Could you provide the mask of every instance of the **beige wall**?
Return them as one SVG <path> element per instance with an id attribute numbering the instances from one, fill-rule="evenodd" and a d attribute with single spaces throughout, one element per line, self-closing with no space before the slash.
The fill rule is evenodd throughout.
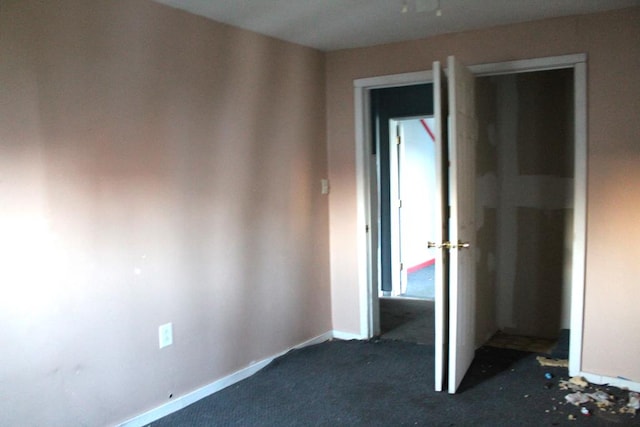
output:
<path id="1" fill-rule="evenodd" d="M 0 344 L 0 425 L 113 425 L 178 397 L 250 364 L 331 330 L 329 277 L 328 198 L 320 194 L 320 179 L 327 175 L 323 54 L 225 26 L 143 0 L 51 1 L 3 1 L 0 10 Z M 173 321 L 174 346 L 158 350 L 158 325 Z"/>
<path id="2" fill-rule="evenodd" d="M 637 304 L 639 300 L 640 254 L 640 223 L 637 212 L 640 200 L 637 184 L 640 180 L 640 121 L 640 80 L 637 75 L 640 64 L 640 46 L 637 42 L 640 31 L 640 7 L 614 12 L 541 21 L 436 37 L 415 41 L 368 48 L 339 51 L 327 54 L 327 103 L 329 170 L 332 187 L 330 214 L 332 300 L 334 328 L 353 333 L 360 333 L 356 248 L 356 194 L 353 87 L 354 79 L 430 69 L 433 60 L 445 61 L 447 55 L 455 55 L 468 65 L 584 52 L 588 54 L 588 209 L 587 256 L 583 367 L 586 372 L 610 376 L 622 376 L 640 382 L 640 365 L 636 362 L 640 349 L 640 329 L 633 326 L 637 323 Z"/>

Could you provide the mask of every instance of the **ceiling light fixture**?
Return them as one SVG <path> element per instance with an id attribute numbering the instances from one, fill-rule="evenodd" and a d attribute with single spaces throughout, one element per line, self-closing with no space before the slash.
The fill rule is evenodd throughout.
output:
<path id="1" fill-rule="evenodd" d="M 404 0 L 401 9 L 401 13 L 405 14 L 409 12 L 411 8 L 417 13 L 434 12 L 437 17 L 442 16 L 441 4 L 441 0 L 436 0 L 435 7 L 433 4 L 433 0 L 416 0 L 412 2 L 414 6 L 413 9 L 408 0 Z"/>

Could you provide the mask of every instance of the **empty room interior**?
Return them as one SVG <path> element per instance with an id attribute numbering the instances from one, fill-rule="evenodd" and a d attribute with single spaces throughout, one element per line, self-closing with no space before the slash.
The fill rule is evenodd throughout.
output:
<path id="1" fill-rule="evenodd" d="M 0 290 L 0 342 L 0 425 L 146 425 L 254 375 L 286 352 L 323 343 L 407 340 L 435 347 L 435 368 L 492 342 L 568 359 L 568 374 L 640 393 L 640 328 L 636 327 L 640 289 L 640 138 L 640 1 L 599 1 L 525 2 L 505 12 L 497 1 L 467 3 L 457 0 L 295 2 L 152 0 L 1 0 L 0 5 Z M 458 133 L 460 100 L 472 99 L 473 127 Z M 472 165 L 465 169 L 457 142 L 472 139 Z M 454 67 L 472 78 L 473 91 L 455 79 Z M 462 380 L 461 360 L 441 372 Z M 457 212 L 471 205 L 466 226 Z M 465 172 L 473 184 L 465 186 L 456 174 Z"/>

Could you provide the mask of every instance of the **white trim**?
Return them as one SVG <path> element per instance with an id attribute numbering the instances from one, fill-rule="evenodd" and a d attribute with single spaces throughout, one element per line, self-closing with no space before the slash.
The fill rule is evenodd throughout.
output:
<path id="1" fill-rule="evenodd" d="M 354 80 L 354 86 L 357 88 L 364 88 L 369 89 L 388 87 L 396 87 L 408 85 L 413 85 L 422 82 L 431 82 L 433 74 L 431 70 L 423 71 L 376 77 L 358 79 Z"/>
<path id="2" fill-rule="evenodd" d="M 333 337 L 334 339 L 343 340 L 364 340 L 369 338 L 360 334 L 334 330 L 333 333 Z"/>
<path id="3" fill-rule="evenodd" d="M 389 190 L 391 205 L 390 213 L 391 223 L 390 231 L 391 239 L 391 296 L 396 297 L 404 293 L 402 287 L 403 286 L 402 275 L 407 270 L 401 269 L 402 258 L 401 257 L 401 237 L 400 230 L 401 216 L 399 207 L 396 203 L 401 198 L 399 187 L 401 181 L 399 177 L 401 160 L 402 156 L 399 153 L 398 149 L 403 150 L 404 144 L 398 145 L 396 138 L 401 137 L 398 133 L 401 129 L 401 119 L 389 119 L 388 127 L 389 129 L 389 139 L 386 143 L 389 150 L 389 176 L 390 186 Z"/>
<path id="4" fill-rule="evenodd" d="M 357 254 L 357 279 L 359 288 L 360 326 L 360 339 L 372 338 L 379 329 L 379 319 L 374 318 L 373 313 L 378 311 L 373 308 L 378 302 L 378 277 L 371 277 L 371 263 L 379 262 L 377 254 L 378 242 L 371 242 L 370 236 L 377 235 L 378 222 L 377 217 L 378 213 L 371 210 L 370 155 L 369 133 L 370 125 L 369 114 L 370 110 L 369 93 L 373 88 L 394 87 L 432 82 L 433 76 L 432 71 L 423 71 L 387 76 L 367 78 L 354 80 L 354 85 L 356 172 L 357 215 L 356 224 Z M 376 232 L 371 231 L 375 226 Z M 371 232 L 367 233 L 367 226 Z"/>
<path id="5" fill-rule="evenodd" d="M 601 385 L 605 385 L 614 386 L 623 389 L 628 389 L 633 391 L 640 392 L 640 383 L 629 380 L 624 378 L 603 376 L 588 373 L 584 372 L 579 372 L 575 375 L 581 376 L 591 383 Z"/>
<path id="6" fill-rule="evenodd" d="M 572 68 L 577 64 L 586 62 L 587 57 L 586 54 L 573 54 L 561 56 L 537 58 L 496 63 L 491 63 L 475 65 L 468 67 L 476 77 L 492 75 L 510 74 L 524 72 L 540 71 L 547 70 L 568 68 Z"/>
<path id="7" fill-rule="evenodd" d="M 587 88 L 586 71 L 587 54 L 572 54 L 568 55 L 475 65 L 469 67 L 476 76 L 483 76 L 566 68 L 574 68 L 575 130 L 574 225 L 574 236 L 572 260 L 570 372 L 580 372 L 582 365 L 582 340 L 583 330 L 586 242 L 587 174 L 587 123 L 586 92 Z M 377 261 L 377 247 L 370 247 L 365 229 L 366 224 L 377 227 L 377 218 L 372 218 L 369 206 L 371 205 L 369 189 L 369 145 L 366 138 L 366 132 L 370 125 L 368 99 L 369 90 L 376 88 L 402 86 L 432 82 L 433 76 L 432 71 L 423 71 L 354 80 L 355 99 L 357 207 L 357 216 L 358 278 L 360 302 L 361 336 L 371 337 L 373 332 L 372 307 L 372 300 L 377 297 L 377 281 L 370 278 L 368 263 Z"/>
<path id="8" fill-rule="evenodd" d="M 254 363 L 231 374 L 178 398 L 137 416 L 120 424 L 119 427 L 135 427 L 147 425 L 198 401 L 251 376 L 269 364 L 276 358 L 281 356 L 291 350 L 302 348 L 307 346 L 321 343 L 332 339 L 335 335 L 334 331 L 330 331 L 316 337 L 301 343 L 275 355 Z"/>
<path id="9" fill-rule="evenodd" d="M 356 89 L 354 102 L 356 111 L 355 147 L 356 151 L 356 181 L 357 203 L 356 235 L 357 243 L 357 267 L 360 312 L 360 336 L 371 337 L 371 332 L 374 328 L 371 303 L 373 299 L 369 294 L 373 286 L 368 263 L 371 258 L 370 254 L 371 250 L 367 232 L 370 223 L 369 218 L 371 219 L 369 197 L 369 146 L 366 142 L 368 133 L 365 123 L 369 108 L 368 109 L 369 100 L 365 91 Z"/>

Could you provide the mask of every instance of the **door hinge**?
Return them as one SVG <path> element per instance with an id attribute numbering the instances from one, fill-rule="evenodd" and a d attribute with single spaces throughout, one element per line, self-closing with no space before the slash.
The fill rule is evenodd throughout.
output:
<path id="1" fill-rule="evenodd" d="M 397 145 L 401 145 L 402 139 L 400 135 L 397 135 L 396 138 L 396 143 Z"/>
<path id="2" fill-rule="evenodd" d="M 400 271 L 403 271 L 404 269 L 404 265 L 401 261 L 400 266 Z"/>
<path id="3" fill-rule="evenodd" d="M 402 199 L 398 199 L 397 202 L 397 206 L 398 208 L 402 208 L 403 202 L 402 204 Z"/>

